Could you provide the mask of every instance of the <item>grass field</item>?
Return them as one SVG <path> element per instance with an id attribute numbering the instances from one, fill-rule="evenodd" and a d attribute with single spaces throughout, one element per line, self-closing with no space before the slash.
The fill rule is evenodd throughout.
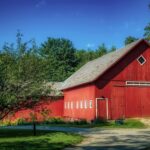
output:
<path id="1" fill-rule="evenodd" d="M 68 146 L 76 144 L 82 141 L 83 137 L 82 137 L 79 135 L 67 133 L 60 132 L 42 131 L 37 130 L 37 135 L 35 136 L 33 136 L 33 132 L 30 130 L 22 130 L 4 129 L 0 129 L 0 150 L 58 150 Z"/>

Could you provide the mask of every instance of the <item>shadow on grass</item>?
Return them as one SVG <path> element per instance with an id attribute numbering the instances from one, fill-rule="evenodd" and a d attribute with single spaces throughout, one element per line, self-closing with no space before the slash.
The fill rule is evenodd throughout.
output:
<path id="1" fill-rule="evenodd" d="M 0 130 L 0 150 L 57 150 L 62 149 L 65 147 L 73 145 L 81 141 L 82 139 L 82 137 L 81 136 L 69 133 L 60 132 L 48 131 L 44 131 L 38 130 L 37 132 L 37 136 L 31 136 L 33 135 L 32 130 L 11 130 L 7 129 L 9 130 Z"/>
<path id="2" fill-rule="evenodd" d="M 71 144 L 61 142 L 55 143 L 47 141 L 49 140 L 44 140 L 38 139 L 40 140 L 26 141 L 22 142 L 24 141 L 8 142 L 4 142 L 0 143 L 0 149 L 3 150 L 58 150 L 64 148 L 68 146 L 71 146 Z"/>

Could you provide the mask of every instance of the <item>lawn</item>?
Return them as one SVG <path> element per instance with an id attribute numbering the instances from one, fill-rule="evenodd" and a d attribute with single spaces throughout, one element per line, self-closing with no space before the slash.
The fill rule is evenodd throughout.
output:
<path id="1" fill-rule="evenodd" d="M 31 130 L 22 130 L 4 129 L 0 129 L 0 150 L 57 150 L 62 149 L 65 147 L 73 145 L 78 143 L 82 141 L 83 137 L 79 135 L 68 133 L 61 132 L 43 131 L 37 131 L 37 135 L 35 136 L 33 136 L 33 134 Z"/>

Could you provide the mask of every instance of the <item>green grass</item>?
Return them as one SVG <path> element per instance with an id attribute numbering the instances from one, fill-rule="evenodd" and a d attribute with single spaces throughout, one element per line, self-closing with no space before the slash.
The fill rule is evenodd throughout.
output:
<path id="1" fill-rule="evenodd" d="M 22 130 L 4 129 L 0 129 L 0 150 L 57 150 L 62 149 L 65 147 L 76 144 L 82 141 L 83 137 L 79 135 L 68 133 L 61 132 L 43 131 L 37 131 L 37 135 L 35 136 L 33 136 L 32 130 Z"/>
<path id="2" fill-rule="evenodd" d="M 67 127 L 73 127 L 86 128 L 90 128 L 99 127 L 103 128 L 101 127 L 106 128 L 144 128 L 146 127 L 143 123 L 138 120 L 134 119 L 126 119 L 125 121 L 124 119 L 124 124 L 120 125 L 115 123 L 115 121 L 99 121 L 95 123 L 90 124 L 90 123 L 81 124 L 71 123 L 54 124 L 47 124 L 50 126 Z"/>

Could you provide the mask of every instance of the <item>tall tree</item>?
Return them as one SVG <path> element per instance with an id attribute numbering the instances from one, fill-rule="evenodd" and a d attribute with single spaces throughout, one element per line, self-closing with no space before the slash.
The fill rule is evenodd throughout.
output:
<path id="1" fill-rule="evenodd" d="M 104 43 L 102 43 L 98 48 L 96 51 L 96 52 L 98 55 L 98 57 L 102 56 L 108 52 L 108 50 Z"/>
<path id="2" fill-rule="evenodd" d="M 114 46 L 112 46 L 109 51 L 110 52 L 112 52 L 116 51 L 117 48 Z"/>
<path id="3" fill-rule="evenodd" d="M 144 37 L 146 40 L 150 42 L 150 22 L 144 29 Z"/>
<path id="4" fill-rule="evenodd" d="M 78 62 L 78 64 L 77 69 L 78 69 L 82 66 L 89 61 L 90 61 L 98 57 L 98 56 L 94 50 L 88 50 L 80 49 L 82 50 L 78 50 L 76 51 L 76 55 Z"/>
<path id="5" fill-rule="evenodd" d="M 7 116 L 10 112 L 13 112 L 23 107 L 27 107 L 32 106 L 31 103 L 37 101 L 38 101 L 41 96 L 41 95 L 46 94 L 49 90 L 46 89 L 45 86 L 42 76 L 41 71 L 40 59 L 37 54 L 33 53 L 32 48 L 27 48 L 27 44 L 22 42 L 22 36 L 20 39 L 20 35 L 22 34 L 17 34 L 17 46 L 13 52 L 7 43 L 4 47 L 3 51 L 0 54 L 0 119 L 2 119 Z"/>
<path id="6" fill-rule="evenodd" d="M 128 38 L 127 36 L 124 42 L 125 45 L 127 45 L 139 39 L 137 38 L 132 36 L 128 36 Z"/>
<path id="7" fill-rule="evenodd" d="M 77 66 L 77 59 L 75 54 L 76 50 L 73 45 L 71 41 L 63 38 L 48 38 L 42 45 L 40 49 L 40 55 L 42 56 L 44 65 L 45 67 L 46 79 L 48 79 L 50 81 L 62 81 L 68 77 L 75 71 L 75 67 Z"/>

